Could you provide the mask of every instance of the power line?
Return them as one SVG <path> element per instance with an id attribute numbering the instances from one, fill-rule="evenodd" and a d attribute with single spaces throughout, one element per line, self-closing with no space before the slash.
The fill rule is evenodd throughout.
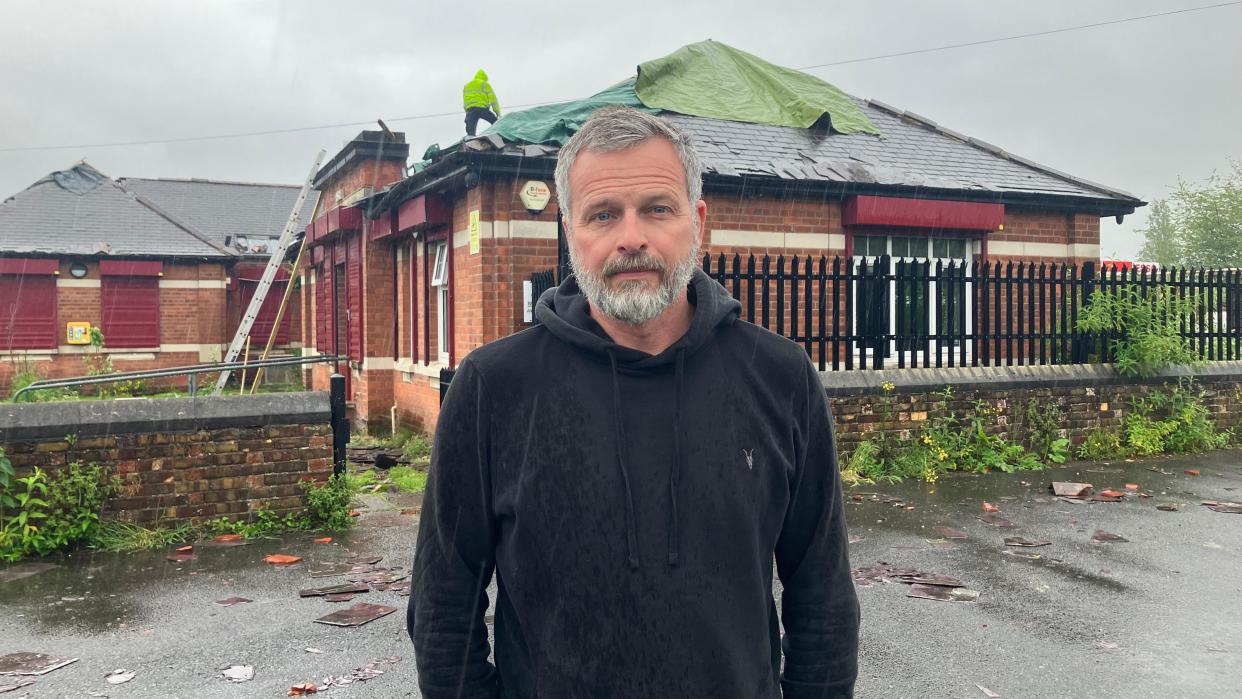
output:
<path id="1" fill-rule="evenodd" d="M 1099 22 L 962 43 L 843 60 L 799 67 L 795 70 L 808 70 L 952 50 L 1076 31 L 1233 6 L 1242 5 L 1242 0 L 1233 1 Z M 224 134 L 88 144 L 0 147 L 0 153 L 103 148 L 209 141 L 304 132 L 371 125 L 373 120 L 322 125 Z M 386 121 L 401 122 L 461 115 L 460 109 L 449 112 L 429 113 L 393 118 Z M 509 109 L 518 109 L 553 104 L 568 100 L 558 100 L 514 105 Z"/>
<path id="2" fill-rule="evenodd" d="M 805 70 L 922 54 L 1043 36 L 1151 19 L 1242 4 L 1242 0 L 1234 1 L 1199 7 L 1189 8 L 1075 26 L 956 44 L 844 60 L 802 67 L 797 70 Z"/>

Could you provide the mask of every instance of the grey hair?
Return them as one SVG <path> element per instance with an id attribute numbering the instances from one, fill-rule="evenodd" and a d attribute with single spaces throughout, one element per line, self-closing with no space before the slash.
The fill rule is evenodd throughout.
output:
<path id="1" fill-rule="evenodd" d="M 569 173 L 578 155 L 583 151 L 614 152 L 637 146 L 653 137 L 663 138 L 673 145 L 685 172 L 686 190 L 691 208 L 701 199 L 703 168 L 699 157 L 686 132 L 671 122 L 658 116 L 626 106 L 607 106 L 597 110 L 560 150 L 555 171 L 555 181 L 558 205 L 566 220 L 566 230 L 570 229 L 570 204 Z"/>

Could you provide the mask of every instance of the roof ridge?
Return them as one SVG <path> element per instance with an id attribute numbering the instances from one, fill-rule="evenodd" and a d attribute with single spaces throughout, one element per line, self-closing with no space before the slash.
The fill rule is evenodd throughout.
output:
<path id="1" fill-rule="evenodd" d="M 1055 177 L 1111 195 L 1140 201 L 1140 198 L 1124 190 L 1100 184 L 1056 169 L 1017 155 L 997 146 L 977 138 L 968 136 L 941 126 L 933 120 L 915 113 L 895 107 L 874 99 L 867 99 L 866 104 L 898 117 L 907 119 L 938 133 L 942 134 L 1003 159 L 1011 161 Z"/>
<path id="2" fill-rule="evenodd" d="M 204 184 L 226 185 L 256 187 L 269 187 L 295 189 L 300 189 L 300 185 L 256 182 L 217 180 L 206 178 L 181 178 L 121 177 L 117 181 L 170 182 Z"/>
<path id="3" fill-rule="evenodd" d="M 107 181 L 145 207 L 184 231 L 197 240 L 211 248 L 229 257 L 239 257 L 238 253 L 217 244 L 208 237 L 199 232 L 188 224 L 176 218 L 148 199 L 124 186 L 121 181 L 108 178 Z"/>

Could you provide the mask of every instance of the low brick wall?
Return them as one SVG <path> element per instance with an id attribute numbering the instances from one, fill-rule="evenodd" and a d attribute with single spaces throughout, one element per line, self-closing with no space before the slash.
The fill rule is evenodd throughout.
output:
<path id="1" fill-rule="evenodd" d="M 332 437 L 328 393 L 307 392 L 263 395 L 18 404 L 0 404 L 0 443 L 20 475 L 37 466 L 50 472 L 76 461 L 103 464 L 122 478 L 122 493 L 109 504 L 106 515 L 128 522 L 170 524 L 224 515 L 235 517 L 261 509 L 283 512 L 302 509 L 304 502 L 298 483 L 302 480 L 326 480 L 332 473 Z"/>
<path id="2" fill-rule="evenodd" d="M 1132 399 L 1177 382 L 1181 377 L 1194 376 L 1219 429 L 1242 427 L 1242 362 L 1212 362 L 1191 371 L 1179 368 L 1149 380 L 1127 379 L 1116 374 L 1111 367 L 1100 365 L 933 369 L 900 369 L 875 371 L 827 372 L 820 374 L 832 405 L 839 447 L 844 459 L 859 442 L 880 433 L 902 440 L 916 436 L 925 423 L 948 410 L 959 417 L 972 411 L 977 401 L 984 401 L 997 411 L 992 432 L 1016 441 L 1022 441 L 1020 414 L 1030 399 L 1057 404 L 1063 416 L 1060 436 L 1069 438 L 1076 446 L 1096 427 L 1118 430 Z M 948 402 L 933 393 L 952 387 L 953 396 Z M 883 390 L 886 383 L 894 385 L 891 391 Z"/>

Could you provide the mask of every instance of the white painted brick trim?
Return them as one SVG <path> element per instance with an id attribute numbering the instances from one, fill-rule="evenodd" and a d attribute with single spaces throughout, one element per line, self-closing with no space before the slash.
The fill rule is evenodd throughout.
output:
<path id="1" fill-rule="evenodd" d="M 101 288 L 101 280 L 97 279 L 84 279 L 62 278 L 57 278 L 56 285 L 59 288 Z"/>
<path id="2" fill-rule="evenodd" d="M 793 233 L 777 231 L 750 231 L 723 229 L 712 229 L 710 233 L 711 246 L 747 247 L 841 250 L 845 250 L 845 235 L 841 233 Z"/>
<path id="3" fill-rule="evenodd" d="M 224 280 L 179 280 L 161 279 L 159 282 L 159 288 L 164 289 L 224 289 L 228 287 L 228 282 Z"/>
<path id="4" fill-rule="evenodd" d="M 993 256 L 1051 258 L 1099 258 L 1100 246 L 1096 244 L 1068 244 L 989 240 L 988 245 L 988 255 Z"/>

